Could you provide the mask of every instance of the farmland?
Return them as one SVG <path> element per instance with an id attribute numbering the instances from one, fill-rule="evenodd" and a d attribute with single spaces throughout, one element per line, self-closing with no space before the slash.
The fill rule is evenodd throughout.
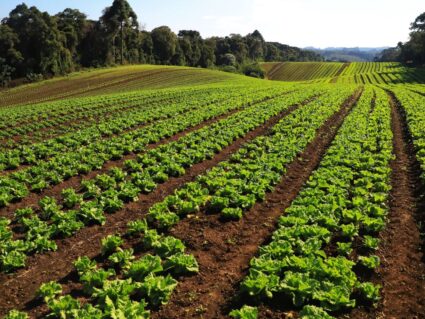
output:
<path id="1" fill-rule="evenodd" d="M 313 83 L 334 83 L 357 84 L 403 84 L 408 83 L 417 84 L 421 84 L 425 83 L 425 70 L 405 67 L 399 63 L 391 62 L 373 63 L 375 62 L 353 62 L 349 63 L 333 62 L 275 62 L 261 64 L 264 70 L 268 79 L 278 81 L 307 81 Z"/>
<path id="2" fill-rule="evenodd" d="M 423 234 L 425 167 L 425 74 L 423 69 L 409 69 L 396 63 L 355 63 L 286 62 L 263 64 L 269 80 L 254 79 L 240 75 L 196 68 L 143 65 L 92 70 L 0 91 L 0 317 L 11 318 L 254 318 L 421 318 L 425 316 L 425 265 L 423 261 Z"/>

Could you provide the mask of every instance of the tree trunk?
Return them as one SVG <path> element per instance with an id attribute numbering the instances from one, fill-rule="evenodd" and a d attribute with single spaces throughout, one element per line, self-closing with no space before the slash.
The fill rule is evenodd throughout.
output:
<path id="1" fill-rule="evenodd" d="M 124 36 L 123 21 L 121 21 L 121 63 L 123 66 L 124 62 L 124 57 L 123 59 L 124 53 Z"/>

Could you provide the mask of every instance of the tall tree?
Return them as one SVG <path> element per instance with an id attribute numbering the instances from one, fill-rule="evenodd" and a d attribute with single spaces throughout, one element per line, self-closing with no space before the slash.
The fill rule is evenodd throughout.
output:
<path id="1" fill-rule="evenodd" d="M 169 27 L 165 26 L 161 26 L 152 30 L 151 35 L 153 43 L 153 48 L 156 63 L 170 64 L 172 59 L 176 52 L 177 44 L 177 36 L 173 33 Z"/>
<path id="2" fill-rule="evenodd" d="M 72 61 L 70 53 L 64 45 L 66 40 L 62 32 L 59 31 L 56 20 L 46 12 L 42 13 L 35 7 L 28 8 L 25 4 L 21 4 L 11 11 L 9 17 L 4 19 L 3 23 L 10 27 L 17 35 L 19 40 L 17 48 L 24 58 L 17 68 L 19 75 L 26 75 L 27 73 L 34 72 L 44 74 L 60 74 L 68 72 L 72 70 Z"/>
<path id="3" fill-rule="evenodd" d="M 121 61 L 120 61 L 122 65 L 124 62 L 124 57 L 125 43 L 129 38 L 130 33 L 134 32 L 138 33 L 138 25 L 137 16 L 129 4 L 126 0 L 114 0 L 112 6 L 105 9 L 101 18 L 101 20 L 105 28 L 106 32 L 109 36 L 111 40 L 113 51 L 114 61 L 116 61 L 116 47 L 115 42 L 117 37 L 120 35 L 121 53 L 120 52 Z M 128 44 L 127 42 L 127 50 L 128 48 Z"/>
<path id="4" fill-rule="evenodd" d="M 0 55 L 3 59 L 3 65 L 7 64 L 10 66 L 15 65 L 15 66 L 22 62 L 23 58 L 21 53 L 18 49 L 19 42 L 19 38 L 17 34 L 7 25 L 0 24 Z"/>
<path id="5" fill-rule="evenodd" d="M 198 31 L 188 30 L 181 30 L 178 34 L 180 47 L 181 47 L 185 57 L 186 63 L 190 66 L 198 66 L 200 61 L 204 44 L 202 37 Z"/>
<path id="6" fill-rule="evenodd" d="M 65 47 L 70 51 L 72 56 L 75 63 L 80 63 L 81 55 L 80 53 L 81 49 L 79 46 L 86 34 L 87 18 L 85 14 L 80 12 L 79 10 L 67 8 L 63 11 L 57 14 L 56 16 L 58 28 L 64 35 L 66 39 Z"/>

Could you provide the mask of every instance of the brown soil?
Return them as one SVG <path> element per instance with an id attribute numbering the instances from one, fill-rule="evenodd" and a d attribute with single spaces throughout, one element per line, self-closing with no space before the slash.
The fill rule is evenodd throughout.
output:
<path id="1" fill-rule="evenodd" d="M 391 163 L 392 173 L 391 182 L 392 186 L 388 227 L 381 233 L 381 245 L 377 255 L 381 258 L 381 266 L 372 280 L 382 285 L 382 299 L 376 310 L 358 309 L 352 312 L 350 318 L 361 319 L 383 318 L 392 319 L 414 319 L 425 318 L 425 267 L 423 251 L 423 245 L 418 224 L 424 222 L 425 211 L 424 198 L 424 188 L 420 180 L 420 167 L 416 157 L 410 134 L 406 123 L 404 111 L 394 95 L 390 92 L 392 117 L 393 143 L 395 158 Z"/>
<path id="2" fill-rule="evenodd" d="M 137 156 L 143 153 L 143 152 L 135 154 L 133 153 L 125 156 L 119 160 L 111 160 L 106 162 L 100 170 L 93 170 L 87 174 L 75 176 L 55 186 L 46 189 L 39 193 L 31 193 L 22 200 L 11 204 L 4 208 L 0 209 L 0 217 L 5 217 L 11 219 L 16 209 L 24 208 L 29 206 L 36 207 L 40 199 L 46 196 L 50 196 L 60 201 L 62 189 L 71 187 L 77 190 L 79 189 L 82 180 L 91 179 L 100 174 L 108 172 L 111 168 L 116 167 L 123 168 L 125 160 L 133 160 L 137 158 Z M 189 127 L 170 137 L 163 139 L 156 143 L 150 144 L 146 146 L 146 150 L 152 149 L 164 144 L 165 144 L 175 141 L 188 134 L 232 115 L 243 109 L 245 107 L 241 107 L 232 110 L 220 115 L 211 118 L 191 127 Z M 271 98 L 265 98 L 250 105 L 252 106 L 267 101 L 272 100 L 278 97 L 278 96 Z M 5 172 L 12 172 L 20 170 L 18 169 Z M 286 91 L 283 95 L 291 93 Z M 29 167 L 27 165 L 20 168 Z"/>
<path id="3" fill-rule="evenodd" d="M 319 163 L 350 110 L 361 95 L 361 90 L 346 101 L 339 111 L 329 118 L 318 131 L 316 137 L 306 148 L 287 168 L 287 172 L 273 192 L 268 194 L 264 202 L 256 204 L 240 221 L 224 223 L 220 221 L 220 216 L 201 213 L 194 218 L 181 221 L 172 231 L 172 235 L 182 239 L 188 245 L 188 252 L 194 254 L 200 266 L 200 271 L 198 275 L 183 279 L 174 292 L 170 302 L 157 313 L 153 314 L 151 318 L 205 318 L 226 318 L 229 311 L 239 301 L 235 300 L 241 280 L 246 276 L 250 259 L 256 255 L 259 246 L 267 242 L 276 227 L 276 221 L 297 195 L 305 182 Z"/>
<path id="4" fill-rule="evenodd" d="M 10 275 L 0 274 L 0 285 L 1 297 L 0 304 L 0 316 L 5 314 L 11 309 L 21 309 L 34 298 L 35 292 L 43 282 L 62 279 L 73 270 L 72 262 L 80 256 L 94 257 L 100 253 L 100 239 L 108 235 L 124 231 L 128 221 L 144 217 L 149 207 L 173 193 L 174 190 L 183 184 L 193 180 L 198 175 L 215 166 L 220 162 L 226 160 L 245 143 L 265 133 L 283 117 L 295 110 L 300 105 L 295 105 L 273 117 L 264 124 L 249 133 L 242 138 L 237 139 L 234 143 L 225 148 L 212 159 L 192 166 L 182 177 L 170 179 L 148 195 L 140 195 L 138 201 L 129 204 L 123 209 L 112 215 L 108 215 L 106 224 L 102 226 L 95 226 L 84 228 L 72 237 L 58 241 L 58 251 L 33 256 L 28 259 L 26 268 Z M 183 133 L 174 136 L 169 140 L 177 140 Z M 306 104 L 311 99 L 300 104 Z"/>

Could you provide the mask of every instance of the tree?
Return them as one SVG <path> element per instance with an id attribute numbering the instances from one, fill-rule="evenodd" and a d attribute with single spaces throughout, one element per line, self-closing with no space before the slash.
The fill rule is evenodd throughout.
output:
<path id="1" fill-rule="evenodd" d="M 8 85 L 11 80 L 12 73 L 14 72 L 14 68 L 7 64 L 5 59 L 0 57 L 0 87 L 4 87 L 8 86 Z"/>
<path id="2" fill-rule="evenodd" d="M 212 66 L 216 63 L 215 50 L 215 46 L 216 44 L 214 40 L 208 39 L 206 41 L 205 39 L 202 49 L 200 62 L 199 63 L 201 67 L 207 68 Z"/>
<path id="3" fill-rule="evenodd" d="M 120 37 L 121 50 L 120 57 L 120 61 L 122 65 L 124 62 L 124 57 L 125 43 L 127 40 L 127 50 L 131 48 L 128 41 L 130 34 L 134 32 L 138 33 L 138 27 L 137 16 L 131 7 L 126 0 L 114 0 L 112 6 L 105 9 L 101 18 L 100 19 L 105 29 L 105 31 L 111 42 L 113 53 L 113 57 L 114 63 L 116 60 L 116 47 L 115 42 L 117 37 Z"/>
<path id="4" fill-rule="evenodd" d="M 153 50 L 155 58 L 156 63 L 170 64 L 172 59 L 176 52 L 177 42 L 177 36 L 173 33 L 169 27 L 165 26 L 161 26 L 152 30 L 151 34 L 153 45 Z"/>
<path id="5" fill-rule="evenodd" d="M 7 25 L 2 24 L 0 27 L 0 57 L 3 57 L 3 65 L 17 65 L 23 61 L 23 58 L 21 53 L 17 47 L 19 44 L 19 38 L 17 34 Z"/>
<path id="6" fill-rule="evenodd" d="M 259 31 L 257 30 L 256 30 L 252 33 L 247 35 L 247 44 L 248 48 L 249 56 L 251 60 L 256 61 L 264 59 L 265 51 L 265 42 L 263 37 Z"/>
<path id="7" fill-rule="evenodd" d="M 87 67 L 97 67 L 106 65 L 109 47 L 108 46 L 108 41 L 106 37 L 102 26 L 100 22 L 96 21 L 88 20 L 85 26 L 84 31 L 85 36 L 84 37 L 79 45 L 79 47 L 81 58 L 81 65 Z"/>
<path id="8" fill-rule="evenodd" d="M 421 14 L 420 14 L 411 25 L 411 27 L 410 29 L 417 32 L 425 32 L 425 12 Z"/>
<path id="9" fill-rule="evenodd" d="M 400 49 L 399 60 L 402 62 L 406 63 L 408 62 L 414 65 L 425 65 L 425 12 L 420 14 L 411 25 L 410 29 L 413 31 L 410 34 L 410 39 L 405 43 L 399 43 L 398 48 Z"/>
<path id="10" fill-rule="evenodd" d="M 185 60 L 189 66 L 199 66 L 203 48 L 204 42 L 199 32 L 191 30 L 181 30 L 178 34 L 180 47 L 181 47 L 185 57 Z"/>
<path id="11" fill-rule="evenodd" d="M 75 63 L 80 63 L 81 55 L 81 50 L 80 45 L 87 32 L 87 16 L 78 10 L 68 8 L 63 11 L 59 13 L 55 16 L 57 20 L 58 28 L 64 35 L 66 40 L 65 46 L 70 52 L 72 56 Z"/>
<path id="12" fill-rule="evenodd" d="M 142 31 L 140 34 L 140 44 L 142 53 L 141 62 L 144 63 L 148 63 L 153 64 L 155 63 L 154 52 L 153 54 L 154 47 L 152 38 L 150 33 L 146 31 Z"/>
<path id="13" fill-rule="evenodd" d="M 66 41 L 65 36 L 59 31 L 56 20 L 46 12 L 42 13 L 35 7 L 28 8 L 25 4 L 21 4 L 11 11 L 8 18 L 3 19 L 3 23 L 13 30 L 19 38 L 16 46 L 23 58 L 22 63 L 17 64 L 17 71 L 18 75 L 25 75 L 30 72 L 45 74 L 62 74 L 71 71 L 73 66 L 71 55 L 68 49 L 64 45 Z"/>

